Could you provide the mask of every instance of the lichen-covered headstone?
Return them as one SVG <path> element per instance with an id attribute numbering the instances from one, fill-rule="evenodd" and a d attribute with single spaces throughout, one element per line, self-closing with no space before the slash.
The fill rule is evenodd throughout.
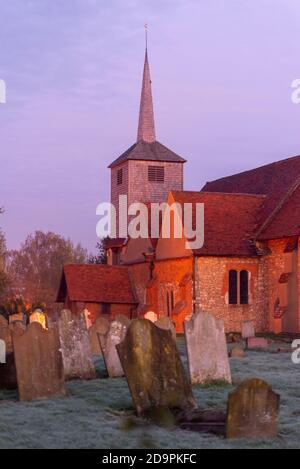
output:
<path id="1" fill-rule="evenodd" d="M 280 396 L 274 392 L 266 382 L 260 379 L 255 378 L 244 381 L 240 384 L 237 389 L 230 393 L 228 399 L 227 413 L 226 434 L 227 438 L 269 438 L 277 436 L 278 415 L 279 411 Z"/>
<path id="2" fill-rule="evenodd" d="M 124 316 L 120 315 L 111 322 L 109 329 L 106 334 L 98 334 L 98 336 L 102 351 L 105 365 L 108 373 L 109 377 L 117 377 L 124 376 L 124 372 L 120 361 L 116 347 L 119 343 L 123 341 L 130 323 L 130 320 Z"/>
<path id="3" fill-rule="evenodd" d="M 149 320 L 154 323 L 157 321 L 158 317 L 156 313 L 152 311 L 148 311 L 144 316 L 144 318 Z"/>
<path id="4" fill-rule="evenodd" d="M 68 310 L 62 310 L 58 321 L 58 325 L 65 376 L 65 380 L 76 379 L 94 379 L 96 376 L 93 360 L 92 351 L 85 319 L 84 314 L 74 315 Z"/>
<path id="5" fill-rule="evenodd" d="M 100 334 L 105 335 L 107 332 L 109 328 L 110 323 L 109 322 L 105 317 L 98 317 L 91 327 L 88 330 L 92 349 L 92 353 L 95 355 L 101 355 L 102 352 L 98 338 L 98 334 Z"/>
<path id="6" fill-rule="evenodd" d="M 63 363 L 57 326 L 45 331 L 39 323 L 34 322 L 24 331 L 13 332 L 13 342 L 19 394 L 20 400 L 29 400 L 54 396 L 65 395 Z"/>
<path id="7" fill-rule="evenodd" d="M 186 341 L 190 376 L 192 384 L 202 384 L 217 381 L 225 381 L 231 384 L 231 373 L 229 363 L 227 347 L 223 321 L 217 319 L 211 314 L 207 312 L 200 312 L 193 314 L 190 320 L 184 322 L 184 326 Z"/>
<path id="8" fill-rule="evenodd" d="M 242 338 L 246 339 L 249 337 L 254 337 L 255 335 L 254 322 L 251 320 L 247 321 L 242 321 L 241 326 L 241 330 Z"/>
<path id="9" fill-rule="evenodd" d="M 195 409 L 197 407 L 193 397 L 190 383 L 187 377 L 176 346 L 170 331 L 160 329 L 154 325 L 151 321 L 144 319 L 136 319 L 131 322 L 124 341 L 117 346 L 119 356 L 129 387 L 136 410 L 138 415 L 142 416 L 156 408 L 162 408 L 166 407 L 171 409 L 175 408 L 187 411 Z"/>
<path id="10" fill-rule="evenodd" d="M 155 325 L 161 329 L 166 330 L 170 330 L 172 335 L 173 339 L 176 340 L 176 330 L 174 324 L 169 317 L 165 316 L 161 316 L 155 323 Z"/>

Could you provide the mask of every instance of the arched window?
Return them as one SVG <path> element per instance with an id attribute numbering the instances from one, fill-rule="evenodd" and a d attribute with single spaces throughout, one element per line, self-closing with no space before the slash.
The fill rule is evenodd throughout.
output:
<path id="1" fill-rule="evenodd" d="M 248 304 L 248 289 L 249 291 L 248 285 L 249 281 L 248 277 L 248 272 L 247 270 L 243 270 L 241 271 L 240 272 L 240 304 Z"/>
<path id="2" fill-rule="evenodd" d="M 230 270 L 229 273 L 229 304 L 237 304 L 237 297 L 238 287 L 237 289 L 238 278 L 237 271 L 235 270 Z"/>

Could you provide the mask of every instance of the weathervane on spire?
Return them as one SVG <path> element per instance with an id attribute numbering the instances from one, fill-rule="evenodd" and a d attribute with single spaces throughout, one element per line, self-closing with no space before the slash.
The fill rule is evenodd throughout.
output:
<path id="1" fill-rule="evenodd" d="M 145 32 L 145 39 L 146 49 L 147 51 L 148 37 L 148 24 L 146 23 L 144 24 Z"/>

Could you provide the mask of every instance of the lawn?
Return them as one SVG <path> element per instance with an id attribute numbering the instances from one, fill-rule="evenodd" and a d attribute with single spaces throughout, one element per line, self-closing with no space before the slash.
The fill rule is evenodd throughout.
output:
<path id="1" fill-rule="evenodd" d="M 168 430 L 140 420 L 134 425 L 134 420 L 129 417 L 132 412 L 132 402 L 125 379 L 106 379 L 104 367 L 101 357 L 97 357 L 95 361 L 99 378 L 92 381 L 75 381 L 67 383 L 68 395 L 63 398 L 40 400 L 28 403 L 18 402 L 17 392 L 7 391 L 0 391 L 0 448 L 164 448 L 177 449 L 202 448 L 300 448 L 300 366 L 292 363 L 290 353 L 274 353 L 278 347 L 287 348 L 288 344 L 274 344 L 270 351 L 248 351 L 244 359 L 231 359 L 230 363 L 233 377 L 233 386 L 224 385 L 205 387 L 193 386 L 194 395 L 201 408 L 225 408 L 228 392 L 243 380 L 252 377 L 264 378 L 281 397 L 279 428 L 279 435 L 277 439 L 256 441 L 246 440 L 227 440 L 221 437 L 180 430 Z M 186 356 L 183 338 L 178 338 L 178 344 L 183 361 L 186 365 Z"/>

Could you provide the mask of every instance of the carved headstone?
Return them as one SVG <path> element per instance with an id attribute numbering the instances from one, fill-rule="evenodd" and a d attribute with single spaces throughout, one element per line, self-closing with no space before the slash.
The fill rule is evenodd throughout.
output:
<path id="1" fill-rule="evenodd" d="M 170 332 L 158 328 L 151 321 L 143 319 L 136 319 L 131 322 L 124 341 L 117 346 L 118 352 L 123 369 L 125 373 L 134 404 L 138 415 L 144 415 L 153 409 L 160 407 L 177 408 L 188 411 L 197 407 L 193 397 L 190 383 L 187 377 L 183 366 L 175 343 Z"/>
<path id="2" fill-rule="evenodd" d="M 237 389 L 231 392 L 228 399 L 227 413 L 226 434 L 227 438 L 265 438 L 277 436 L 277 430 L 280 396 L 274 392 L 266 382 L 260 379 L 253 378 L 245 381 L 239 385 Z"/>
<path id="3" fill-rule="evenodd" d="M 241 330 L 242 338 L 246 339 L 249 337 L 254 337 L 255 335 L 254 322 L 251 320 L 247 321 L 242 321 L 241 326 Z"/>
<path id="4" fill-rule="evenodd" d="M 19 396 L 21 400 L 30 400 L 47 397 L 65 395 L 63 364 L 58 331 L 56 326 L 47 331 L 43 329 L 39 323 L 33 321 L 23 333 L 20 331 L 13 333 L 13 341 L 18 384 Z"/>
<path id="5" fill-rule="evenodd" d="M 109 328 L 109 321 L 104 317 L 98 317 L 91 327 L 88 330 L 92 349 L 92 353 L 95 355 L 101 355 L 101 349 L 100 344 L 98 338 L 98 334 L 100 334 L 105 335 L 107 332 Z"/>
<path id="6" fill-rule="evenodd" d="M 94 365 L 90 341 L 85 319 L 84 314 L 76 315 L 72 315 L 71 311 L 67 310 L 62 310 L 58 322 L 59 333 L 64 369 L 65 379 L 94 379 L 96 375 Z"/>
<path id="7" fill-rule="evenodd" d="M 194 314 L 189 321 L 185 321 L 184 325 L 187 349 L 190 376 L 192 384 L 202 384 L 217 381 L 225 381 L 231 384 L 231 373 L 230 369 L 223 321 L 217 319 L 211 314 L 207 312 L 199 312 Z"/>
<path id="8" fill-rule="evenodd" d="M 174 324 L 169 317 L 165 316 L 161 316 L 155 323 L 155 325 L 161 329 L 166 330 L 170 330 L 172 335 L 173 339 L 176 340 L 176 330 Z"/>
<path id="9" fill-rule="evenodd" d="M 120 361 L 116 347 L 119 343 L 123 341 L 130 323 L 130 321 L 127 317 L 120 315 L 113 320 L 110 325 L 109 329 L 106 334 L 98 334 L 99 340 L 101 347 L 105 364 L 109 377 L 117 377 L 124 376 L 124 372 Z"/>

